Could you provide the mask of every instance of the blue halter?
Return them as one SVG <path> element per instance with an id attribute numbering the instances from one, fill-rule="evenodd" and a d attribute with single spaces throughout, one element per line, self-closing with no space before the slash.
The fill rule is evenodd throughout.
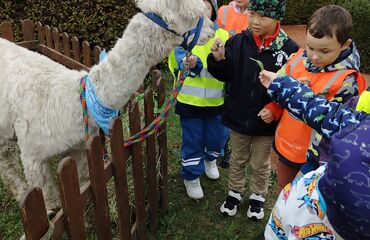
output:
<path id="1" fill-rule="evenodd" d="M 182 35 L 173 30 L 169 28 L 167 23 L 159 16 L 156 14 L 152 12 L 144 12 L 143 14 L 155 23 L 174 34 L 183 38 L 183 43 L 182 41 L 181 46 L 186 50 L 191 51 L 192 49 L 196 44 L 199 38 L 203 24 L 204 18 L 200 17 L 197 25 L 195 28 L 188 31 L 183 34 Z M 189 38 L 193 35 L 194 35 L 193 39 L 188 45 L 188 42 Z"/>

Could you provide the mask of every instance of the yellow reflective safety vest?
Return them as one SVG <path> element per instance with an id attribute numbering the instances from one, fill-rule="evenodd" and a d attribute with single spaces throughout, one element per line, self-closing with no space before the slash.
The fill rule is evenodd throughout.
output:
<path id="1" fill-rule="evenodd" d="M 208 43 L 204 45 L 197 45 L 192 49 L 192 54 L 197 56 L 201 61 L 203 65 L 203 68 L 199 75 L 195 77 L 188 77 L 186 78 L 179 94 L 177 97 L 177 101 L 185 104 L 202 107 L 212 107 L 221 106 L 224 102 L 224 83 L 217 80 L 208 72 L 207 67 L 207 57 L 211 51 L 210 50 L 211 46 L 216 38 L 221 39 L 224 43 L 229 37 L 228 32 L 220 28 L 215 31 L 215 37 L 210 39 Z M 170 71 L 174 74 L 177 72 L 178 66 L 173 50 L 168 58 L 168 63 Z"/>
<path id="2" fill-rule="evenodd" d="M 368 113 L 370 113 L 370 89 L 365 91 L 360 95 L 356 108 L 356 111 L 362 111 Z"/>

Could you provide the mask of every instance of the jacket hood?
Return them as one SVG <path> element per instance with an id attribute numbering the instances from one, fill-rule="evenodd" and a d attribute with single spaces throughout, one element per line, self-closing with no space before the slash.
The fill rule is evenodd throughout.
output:
<path id="1" fill-rule="evenodd" d="M 339 56 L 336 61 L 329 65 L 324 67 L 315 67 L 307 56 L 306 50 L 304 50 L 303 57 L 305 64 L 305 68 L 310 72 L 329 72 L 339 70 L 345 70 L 354 69 L 359 72 L 360 62 L 360 56 L 358 51 L 354 43 L 352 42 L 348 48 L 341 52 Z"/>

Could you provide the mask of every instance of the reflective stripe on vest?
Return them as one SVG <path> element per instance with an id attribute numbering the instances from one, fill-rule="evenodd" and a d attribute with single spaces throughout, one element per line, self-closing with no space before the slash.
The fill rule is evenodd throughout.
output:
<path id="1" fill-rule="evenodd" d="M 229 8 L 229 6 L 225 6 L 227 7 L 224 7 L 224 9 L 221 22 L 221 28 L 225 29 L 226 25 L 227 15 Z"/>
<path id="2" fill-rule="evenodd" d="M 192 51 L 195 56 L 199 57 L 203 64 L 203 68 L 198 76 L 194 77 L 188 77 L 186 78 L 178 96 L 177 97 L 177 101 L 187 104 L 195 106 L 204 107 L 208 107 L 221 106 L 224 102 L 224 83 L 217 80 L 208 72 L 207 67 L 207 57 L 210 52 L 210 48 L 214 41 L 216 37 L 220 39 L 225 42 L 229 37 L 228 32 L 220 28 L 216 30 L 214 38 L 210 39 L 208 43 L 202 46 L 196 45 Z M 173 51 L 169 57 L 168 62 L 171 72 L 175 73 L 174 72 L 177 67 L 176 59 Z"/>
<path id="3" fill-rule="evenodd" d="M 287 110 L 284 110 L 275 134 L 275 145 L 280 154 L 285 158 L 293 162 L 303 164 L 306 160 L 306 152 L 308 148 L 315 139 L 316 133 L 304 123 L 291 116 Z M 301 48 L 288 62 L 286 72 L 295 78 L 298 79 L 302 77 L 306 77 L 310 79 L 310 88 L 316 93 L 324 95 L 329 100 L 333 98 L 342 85 L 346 77 L 350 74 L 357 74 L 356 70 L 340 70 L 331 72 L 319 73 L 310 73 L 305 68 L 302 56 L 303 52 Z M 363 81 L 365 80 L 358 74 L 356 78 L 359 86 L 359 92 L 364 91 Z"/>
<path id="4" fill-rule="evenodd" d="M 202 98 L 220 98 L 224 97 L 224 90 L 214 89 L 201 88 L 193 86 L 184 85 L 181 89 L 181 94 L 185 94 Z"/>
<path id="5" fill-rule="evenodd" d="M 359 98 L 356 108 L 356 111 L 362 111 L 370 114 L 370 91 L 364 91 Z"/>

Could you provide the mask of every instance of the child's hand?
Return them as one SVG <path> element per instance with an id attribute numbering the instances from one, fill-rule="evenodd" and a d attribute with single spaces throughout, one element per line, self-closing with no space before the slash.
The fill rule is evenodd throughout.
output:
<path id="1" fill-rule="evenodd" d="M 186 57 L 183 58 L 183 62 L 184 66 L 190 69 L 194 68 L 196 65 L 198 57 L 194 55 L 190 55 L 192 56 Z"/>
<path id="2" fill-rule="evenodd" d="M 217 38 L 216 38 L 210 49 L 216 61 L 220 61 L 225 59 L 225 49 L 224 44 L 221 39 Z"/>
<path id="3" fill-rule="evenodd" d="M 267 109 L 268 108 L 263 108 L 258 114 L 257 116 L 260 116 L 262 120 L 266 123 L 270 123 L 274 120 L 274 116 L 271 110 Z"/>
<path id="4" fill-rule="evenodd" d="M 266 88 L 268 88 L 273 80 L 276 78 L 277 78 L 278 74 L 276 73 L 265 70 L 262 70 L 259 75 L 259 79 L 260 79 L 262 85 Z"/>

